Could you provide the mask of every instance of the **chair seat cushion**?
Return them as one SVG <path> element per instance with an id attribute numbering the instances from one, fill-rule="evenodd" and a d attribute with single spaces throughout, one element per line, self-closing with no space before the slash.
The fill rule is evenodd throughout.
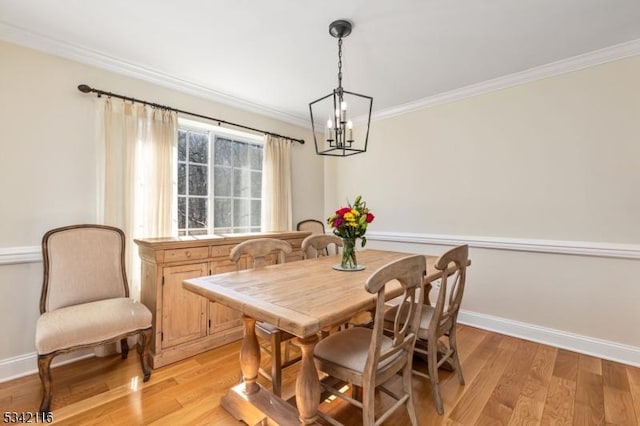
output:
<path id="1" fill-rule="evenodd" d="M 71 306 L 43 313 L 39 318 L 36 325 L 36 347 L 38 354 L 42 355 L 65 349 L 94 344 L 112 339 L 123 334 L 151 327 L 152 314 L 146 306 L 130 298 L 114 298 Z"/>
<path id="2" fill-rule="evenodd" d="M 428 331 L 432 316 L 434 312 L 434 308 L 429 305 L 423 305 L 421 312 L 419 328 L 417 335 L 418 339 L 422 339 L 424 340 L 428 339 Z M 390 323 L 394 322 L 396 313 L 399 305 L 396 305 L 391 308 L 385 312 L 384 320 L 390 322 Z"/>
<path id="3" fill-rule="evenodd" d="M 365 327 L 354 327 L 328 336 L 319 342 L 316 346 L 314 352 L 315 358 L 341 366 L 358 373 L 363 373 L 365 366 L 369 349 L 371 342 L 373 330 Z M 382 335 L 382 352 L 392 346 L 392 341 L 389 337 Z M 380 369 L 396 359 L 396 356 L 391 356 L 380 363 L 378 367 Z"/>

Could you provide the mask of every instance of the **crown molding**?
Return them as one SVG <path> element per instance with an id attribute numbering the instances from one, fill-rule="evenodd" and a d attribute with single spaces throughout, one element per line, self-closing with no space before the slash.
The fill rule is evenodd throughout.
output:
<path id="1" fill-rule="evenodd" d="M 52 38 L 0 21 L 0 39 L 99 68 L 145 81 L 201 98 L 265 116 L 307 129 L 311 127 L 306 118 L 267 107 L 182 79 L 115 58 L 89 49 Z M 422 109 L 439 105 L 574 71 L 640 54 L 640 39 L 630 41 L 526 70 L 424 98 L 393 107 L 382 109 L 372 113 L 371 121 L 382 120 Z M 360 125 L 367 121 L 365 117 L 355 117 L 354 124 Z"/>
<path id="2" fill-rule="evenodd" d="M 393 107 L 380 110 L 372 114 L 372 120 L 383 120 L 418 110 L 435 106 L 499 90 L 574 71 L 640 54 L 640 38 L 623 43 L 572 57 L 533 68 L 460 88 Z"/>
<path id="3" fill-rule="evenodd" d="M 0 21 L 0 39 L 57 56 L 109 71 L 145 81 L 201 98 L 265 116 L 304 128 L 310 128 L 309 121 L 297 115 L 284 112 L 248 101 L 183 79 L 111 57 L 102 53 L 55 39 Z"/>

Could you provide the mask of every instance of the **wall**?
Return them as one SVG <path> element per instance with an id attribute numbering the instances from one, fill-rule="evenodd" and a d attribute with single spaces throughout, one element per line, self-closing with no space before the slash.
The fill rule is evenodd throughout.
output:
<path id="1" fill-rule="evenodd" d="M 636 306 L 640 296 L 640 195 L 640 55 L 373 122 L 367 154 L 341 159 L 328 159 L 325 164 L 325 215 L 361 193 L 377 217 L 369 230 L 370 246 L 438 254 L 452 244 L 470 242 L 473 264 L 463 306 L 466 322 L 640 365 L 640 314 Z M 560 343 L 552 340 L 561 335 Z"/>
<path id="2" fill-rule="evenodd" d="M 2 151 L 0 158 L 1 206 L 0 211 L 0 258 L 34 259 L 43 234 L 48 229 L 73 223 L 94 222 L 96 217 L 95 124 L 94 96 L 83 94 L 76 89 L 78 84 L 85 83 L 97 88 L 228 120 L 304 139 L 305 145 L 293 144 L 293 222 L 322 215 L 323 172 L 322 159 L 315 154 L 311 131 L 266 117 L 236 109 L 144 82 L 0 41 L 0 143 Z M 17 364 L 35 367 L 33 360 L 35 322 L 38 316 L 39 295 L 42 282 L 42 264 L 38 263 L 0 264 L 0 321 L 3 339 L 0 345 L 0 381 L 14 373 L 13 366 Z M 19 256 L 20 247 L 26 247 L 27 256 Z"/>

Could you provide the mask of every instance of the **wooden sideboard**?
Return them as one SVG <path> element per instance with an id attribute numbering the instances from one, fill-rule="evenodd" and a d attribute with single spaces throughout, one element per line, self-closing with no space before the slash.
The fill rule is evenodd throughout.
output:
<path id="1" fill-rule="evenodd" d="M 156 368 L 194 355 L 242 338 L 243 334 L 243 321 L 239 312 L 183 289 L 182 282 L 187 279 L 236 270 L 236 265 L 229 260 L 230 250 L 240 242 L 255 238 L 275 238 L 287 241 L 292 245 L 294 251 L 285 258 L 288 262 L 302 259 L 301 242 L 311 232 L 291 231 L 285 232 L 232 234 L 167 238 L 136 239 L 142 264 L 141 277 L 141 300 L 152 312 L 154 329 L 151 345 L 152 367 Z M 238 263 L 238 268 L 246 268 L 249 260 L 244 256 Z"/>

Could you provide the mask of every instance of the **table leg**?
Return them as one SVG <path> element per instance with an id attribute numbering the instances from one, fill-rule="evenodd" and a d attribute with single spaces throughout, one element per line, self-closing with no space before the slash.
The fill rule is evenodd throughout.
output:
<path id="1" fill-rule="evenodd" d="M 300 422 L 303 424 L 312 424 L 316 421 L 321 392 L 320 383 L 313 356 L 314 348 L 318 341 L 318 337 L 315 335 L 302 339 L 297 337 L 297 344 L 300 348 L 302 355 L 301 364 L 301 368 L 296 381 L 296 403 L 300 416 Z"/>
<path id="2" fill-rule="evenodd" d="M 243 317 L 244 325 L 244 336 L 241 347 L 240 354 L 240 363 L 246 394 L 255 394 L 260 388 L 257 382 L 258 372 L 260 364 L 260 350 L 255 330 L 256 319 L 245 316 Z"/>

